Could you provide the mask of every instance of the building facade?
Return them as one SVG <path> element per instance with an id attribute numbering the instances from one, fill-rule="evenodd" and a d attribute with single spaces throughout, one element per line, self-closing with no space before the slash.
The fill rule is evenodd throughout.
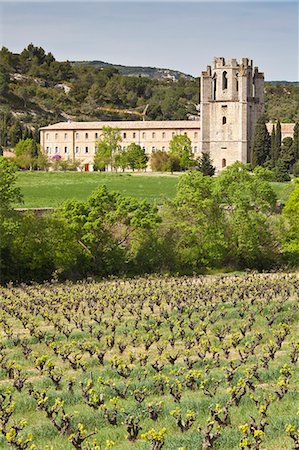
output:
<path id="1" fill-rule="evenodd" d="M 169 148 L 169 144 L 174 135 L 185 134 L 191 139 L 193 153 L 195 158 L 203 152 L 209 152 L 217 171 L 238 160 L 244 163 L 249 162 L 250 146 L 253 135 L 256 121 L 264 109 L 264 75 L 253 65 L 252 60 L 243 57 L 239 63 L 236 59 L 231 59 L 226 62 L 224 58 L 214 58 L 213 68 L 207 65 L 207 70 L 201 73 L 201 91 L 200 116 L 198 120 L 171 121 L 124 121 L 102 122 L 62 122 L 39 129 L 41 146 L 51 159 L 55 154 L 64 159 L 79 160 L 84 170 L 93 170 L 93 160 L 98 141 L 102 133 L 103 127 L 108 126 L 119 129 L 122 137 L 121 145 L 123 150 L 132 142 L 139 144 L 149 156 L 153 151 L 158 149 L 167 152 Z"/>
<path id="2" fill-rule="evenodd" d="M 124 121 L 102 122 L 63 122 L 47 126 L 40 129 L 40 144 L 50 159 L 56 154 L 62 158 L 80 161 L 82 166 L 85 171 L 89 171 L 93 170 L 93 161 L 99 139 L 102 133 L 103 127 L 108 127 L 119 128 L 122 138 L 121 146 L 124 151 L 130 143 L 134 142 L 142 147 L 147 155 L 149 155 L 156 150 L 168 151 L 171 139 L 176 135 L 186 135 L 190 138 L 192 145 L 192 151 L 195 156 L 199 155 L 200 147 L 200 136 L 199 121 Z"/>

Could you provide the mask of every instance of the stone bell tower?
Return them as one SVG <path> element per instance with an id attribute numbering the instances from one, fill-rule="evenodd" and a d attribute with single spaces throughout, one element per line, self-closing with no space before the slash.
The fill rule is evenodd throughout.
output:
<path id="1" fill-rule="evenodd" d="M 253 70 L 252 60 L 243 57 L 239 63 L 235 58 L 227 61 L 222 57 L 215 57 L 213 68 L 207 65 L 207 70 L 202 72 L 201 79 L 201 115 L 200 119 L 201 137 L 201 152 L 209 152 L 214 165 L 220 170 L 238 160 L 244 163 L 249 162 L 250 146 L 256 122 L 264 110 L 264 74 L 258 71 L 256 66 Z"/>

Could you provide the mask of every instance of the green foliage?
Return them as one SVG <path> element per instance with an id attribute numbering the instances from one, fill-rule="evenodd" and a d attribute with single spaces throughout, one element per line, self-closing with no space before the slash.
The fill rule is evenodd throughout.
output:
<path id="1" fill-rule="evenodd" d="M 261 116 L 258 120 L 255 128 L 253 140 L 251 148 L 251 158 L 250 160 L 252 168 L 254 168 L 259 165 L 261 166 L 269 159 L 270 155 L 270 148 L 271 142 L 269 134 L 266 127 L 266 120 L 264 116 Z"/>
<path id="2" fill-rule="evenodd" d="M 113 156 L 121 152 L 120 142 L 122 141 L 121 137 L 120 130 L 116 128 L 108 127 L 103 127 L 102 133 L 99 141 L 97 150 L 94 159 L 95 168 L 99 170 L 107 170 L 108 166 L 112 167 Z"/>
<path id="3" fill-rule="evenodd" d="M 170 172 L 172 167 L 170 155 L 167 153 L 161 150 L 157 150 L 152 152 L 150 159 L 150 163 L 152 171 L 157 172 Z"/>
<path id="4" fill-rule="evenodd" d="M 14 163 L 4 157 L 0 156 L 0 213 L 2 214 L 10 210 L 11 210 L 13 203 L 22 201 L 22 197 L 21 193 L 20 188 L 16 186 L 17 173 L 17 169 Z"/>
<path id="5" fill-rule="evenodd" d="M 181 170 L 185 170 L 191 167 L 193 163 L 192 156 L 192 151 L 191 142 L 190 138 L 186 135 L 175 135 L 171 140 L 169 144 L 169 155 L 177 159 L 179 166 Z"/>
<path id="6" fill-rule="evenodd" d="M 19 167 L 25 169 L 31 169 L 36 167 L 36 162 L 38 155 L 38 148 L 36 142 L 32 139 L 22 139 L 17 143 L 15 148 L 16 162 Z"/>
<path id="7" fill-rule="evenodd" d="M 213 176 L 215 173 L 216 168 L 213 166 L 212 161 L 209 154 L 204 152 L 197 160 L 197 162 L 198 170 L 203 173 L 204 176 Z"/>
<path id="8" fill-rule="evenodd" d="M 282 237 L 285 254 L 287 259 L 291 264 L 295 265 L 299 265 L 299 184 L 298 179 L 295 182 L 295 188 L 288 200 L 283 210 L 283 215 L 287 220 L 288 226 L 285 232 Z"/>
<path id="9" fill-rule="evenodd" d="M 141 146 L 134 143 L 131 143 L 126 150 L 126 157 L 128 165 L 128 167 L 134 171 L 135 169 L 140 170 L 144 169 L 146 168 L 148 159 L 145 153 L 144 149 L 141 148 Z"/>

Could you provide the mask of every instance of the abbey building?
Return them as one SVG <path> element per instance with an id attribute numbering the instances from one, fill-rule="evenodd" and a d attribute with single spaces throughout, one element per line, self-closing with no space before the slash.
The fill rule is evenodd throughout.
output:
<path id="1" fill-rule="evenodd" d="M 63 122 L 40 128 L 40 138 L 41 146 L 51 159 L 57 154 L 64 159 L 79 160 L 84 171 L 93 170 L 93 161 L 98 141 L 105 126 L 119 128 L 122 138 L 121 146 L 124 150 L 132 142 L 139 144 L 149 156 L 155 150 L 168 151 L 171 139 L 177 134 L 187 134 L 191 141 L 193 154 L 196 159 L 202 152 L 209 152 L 217 171 L 238 160 L 245 163 L 249 161 L 250 146 L 256 122 L 264 108 L 264 75 L 253 65 L 252 60 L 243 57 L 239 63 L 236 59 L 227 60 L 221 57 L 214 59 L 213 66 L 209 66 L 201 75 L 201 87 L 200 116 L 198 120 L 169 121 L 124 121 L 102 122 Z"/>

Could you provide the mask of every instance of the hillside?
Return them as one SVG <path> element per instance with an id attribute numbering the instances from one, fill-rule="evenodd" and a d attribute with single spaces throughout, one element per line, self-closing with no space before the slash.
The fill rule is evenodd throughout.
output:
<path id="1" fill-rule="evenodd" d="M 0 51 L 0 147 L 13 147 L 20 138 L 33 136 L 38 140 L 38 127 L 51 123 L 68 120 L 82 121 L 97 120 L 141 120 L 145 118 L 149 120 L 174 120 L 191 119 L 198 116 L 197 106 L 199 102 L 199 78 L 194 78 L 176 71 L 165 69 L 119 66 L 114 66 L 99 61 L 71 63 L 68 61 L 58 62 L 51 53 L 46 54 L 42 48 L 31 44 L 19 54 L 15 54 L 3 47 Z M 266 84 L 266 111 L 270 119 L 280 118 L 283 122 L 293 122 L 299 119 L 299 86 L 295 84 L 283 84 L 272 82 Z"/>
<path id="2" fill-rule="evenodd" d="M 165 68 L 148 67 L 136 66 L 128 66 L 113 64 L 101 61 L 94 60 L 96 61 L 71 61 L 71 65 L 92 66 L 100 69 L 107 68 L 113 68 L 117 69 L 120 74 L 131 76 L 142 76 L 147 77 L 151 79 L 166 80 L 177 81 L 180 79 L 194 80 L 193 76 L 178 71 Z"/>

